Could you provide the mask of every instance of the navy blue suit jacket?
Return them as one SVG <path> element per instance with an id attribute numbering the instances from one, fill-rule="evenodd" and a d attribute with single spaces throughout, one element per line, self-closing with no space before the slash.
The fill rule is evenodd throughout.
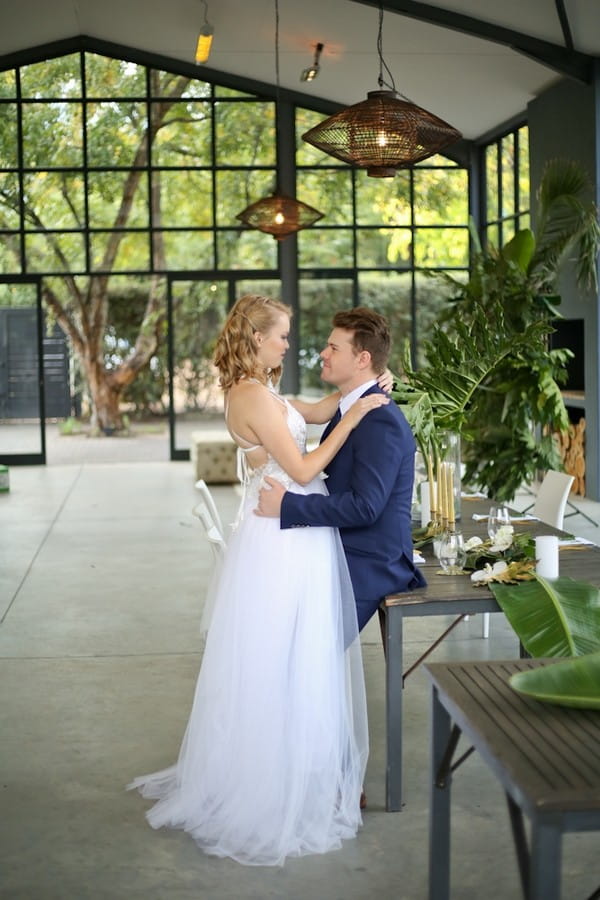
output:
<path id="1" fill-rule="evenodd" d="M 360 629 L 370 619 L 384 596 L 425 585 L 425 580 L 413 561 L 413 549 L 411 527 L 411 510 L 414 473 L 415 441 L 406 419 L 396 404 L 392 402 L 368 413 L 353 431 L 341 449 L 326 468 L 329 496 L 316 494 L 300 495 L 289 491 L 284 495 L 281 511 L 281 528 L 303 526 L 331 526 L 339 528 L 354 589 Z M 381 390 L 374 385 L 364 395 Z M 328 425 L 323 434 L 327 435 L 332 425 Z"/>

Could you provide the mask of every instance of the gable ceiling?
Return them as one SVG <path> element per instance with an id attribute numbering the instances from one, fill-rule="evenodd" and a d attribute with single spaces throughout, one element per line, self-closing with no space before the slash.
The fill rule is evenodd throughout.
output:
<path id="1" fill-rule="evenodd" d="M 475 139 L 526 111 L 528 102 L 561 76 L 589 80 L 600 57 L 600 2 L 596 0 L 439 0 L 432 4 L 403 0 L 385 0 L 383 22 L 383 56 L 399 92 L 458 128 L 466 138 Z M 198 31 L 205 18 L 203 0 L 16 0 L 5 2 L 0 18 L 0 53 L 9 63 L 16 52 L 81 34 L 192 64 Z M 379 61 L 377 50 L 379 0 L 279 0 L 280 87 L 345 105 L 363 101 L 368 91 L 378 89 Z M 275 83 L 275 0 L 208 0 L 208 20 L 214 27 L 214 43 L 208 64 L 197 71 L 225 72 L 268 84 Z M 324 43 L 320 75 L 312 83 L 300 82 L 300 72 L 312 62 L 316 42 Z"/>

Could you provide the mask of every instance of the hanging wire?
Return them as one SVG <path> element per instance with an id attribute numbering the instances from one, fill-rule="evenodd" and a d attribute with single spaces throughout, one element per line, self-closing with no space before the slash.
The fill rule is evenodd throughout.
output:
<path id="1" fill-rule="evenodd" d="M 396 92 L 395 82 L 392 74 L 388 66 L 383 57 L 383 45 L 382 41 L 383 23 L 383 3 L 381 3 L 379 9 L 379 19 L 377 43 L 377 48 L 380 65 L 378 83 L 381 90 L 384 86 L 385 87 Z M 383 77 L 383 72 L 384 68 L 391 81 L 391 83 L 386 82 Z"/>
<path id="2" fill-rule="evenodd" d="M 280 80 L 279 55 L 279 5 L 278 0 L 275 0 L 275 62 L 276 84 L 276 98 L 277 104 L 279 104 Z"/>
<path id="3" fill-rule="evenodd" d="M 211 25 L 208 21 L 208 5 L 207 0 L 201 0 L 204 6 L 204 24 L 207 25 Z"/>

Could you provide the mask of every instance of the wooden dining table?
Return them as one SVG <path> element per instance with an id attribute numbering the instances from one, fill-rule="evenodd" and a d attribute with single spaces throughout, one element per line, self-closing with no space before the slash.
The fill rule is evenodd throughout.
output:
<path id="1" fill-rule="evenodd" d="M 405 679 L 416 666 L 425 660 L 440 642 L 465 616 L 488 612 L 497 613 L 502 611 L 488 587 L 475 587 L 468 574 L 450 575 L 438 575 L 440 568 L 429 544 L 423 551 L 426 560 L 423 570 L 428 586 L 403 593 L 387 596 L 381 605 L 380 610 L 385 656 L 386 688 L 386 810 L 392 812 L 402 810 L 403 759 L 402 744 L 403 716 L 403 689 Z M 453 620 L 412 667 L 405 673 L 403 647 L 405 618 L 453 615 Z M 560 551 L 560 576 L 568 576 L 600 586 L 600 546 L 578 543 L 574 548 L 566 547 Z M 462 497 L 461 519 L 458 525 L 466 540 L 475 535 L 487 540 L 487 521 L 474 521 L 473 516 L 487 515 L 492 501 L 482 498 Z M 553 534 L 565 539 L 568 534 L 537 520 L 524 520 L 512 523 L 516 532 L 526 532 L 532 535 Z M 519 645 L 516 640 L 515 645 L 517 658 Z"/>

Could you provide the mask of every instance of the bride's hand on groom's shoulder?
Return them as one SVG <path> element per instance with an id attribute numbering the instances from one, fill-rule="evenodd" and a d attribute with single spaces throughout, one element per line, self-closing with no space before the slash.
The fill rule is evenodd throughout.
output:
<path id="1" fill-rule="evenodd" d="M 384 394 L 378 393 L 369 394 L 356 400 L 349 408 L 344 416 L 352 428 L 356 427 L 368 412 L 381 406 L 389 404 L 390 398 Z"/>

